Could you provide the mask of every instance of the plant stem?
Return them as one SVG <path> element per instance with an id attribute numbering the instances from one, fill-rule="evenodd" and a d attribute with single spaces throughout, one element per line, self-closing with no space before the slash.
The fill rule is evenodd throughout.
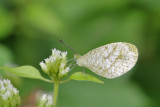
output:
<path id="1" fill-rule="evenodd" d="M 54 94 L 53 97 L 54 95 L 53 100 L 54 107 L 56 107 L 57 100 L 58 96 L 59 82 L 54 82 Z"/>

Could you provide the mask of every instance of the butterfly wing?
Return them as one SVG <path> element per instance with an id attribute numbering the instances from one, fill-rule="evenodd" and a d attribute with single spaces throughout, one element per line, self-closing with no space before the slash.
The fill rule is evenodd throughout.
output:
<path id="1" fill-rule="evenodd" d="M 115 78 L 120 76 L 133 68 L 133 67 L 136 63 L 138 58 L 138 52 L 137 47 L 129 43 L 119 42 L 116 43 L 111 43 L 97 48 L 78 58 L 77 63 L 79 66 L 83 66 L 86 67 L 95 73 L 101 76 L 108 78 Z"/>

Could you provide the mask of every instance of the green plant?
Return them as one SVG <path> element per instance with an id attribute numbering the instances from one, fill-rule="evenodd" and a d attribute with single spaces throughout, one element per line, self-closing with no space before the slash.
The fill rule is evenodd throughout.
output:
<path id="1" fill-rule="evenodd" d="M 44 61 L 40 62 L 40 66 L 41 66 L 43 72 L 47 74 L 50 78 L 51 79 L 47 79 L 43 77 L 37 69 L 32 66 L 27 66 L 29 65 L 17 67 L 0 67 L 0 69 L 4 70 L 22 77 L 37 79 L 39 79 L 48 82 L 53 83 L 54 85 L 53 102 L 49 101 L 53 98 L 46 96 L 48 95 L 44 95 L 41 99 L 38 106 L 41 107 L 56 107 L 57 100 L 58 96 L 59 85 L 63 83 L 67 82 L 71 80 L 86 81 L 90 81 L 98 83 L 103 83 L 102 81 L 88 74 L 86 74 L 82 72 L 76 72 L 74 73 L 66 79 L 64 79 L 68 76 L 68 72 L 71 70 L 70 67 L 67 62 L 67 52 L 62 52 L 58 50 L 54 49 L 52 51 L 52 55 Z M 48 99 L 49 100 L 44 100 L 44 99 Z M 50 105 L 53 104 L 52 106 Z"/>

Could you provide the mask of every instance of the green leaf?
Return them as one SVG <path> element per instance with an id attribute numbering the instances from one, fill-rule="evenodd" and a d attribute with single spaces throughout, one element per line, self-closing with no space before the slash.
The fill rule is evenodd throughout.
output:
<path id="1" fill-rule="evenodd" d="M 100 80 L 95 77 L 85 73 L 81 72 L 77 72 L 73 74 L 72 74 L 69 79 L 69 80 L 73 80 L 84 81 L 90 81 L 98 83 L 104 83 L 104 82 Z"/>
<path id="2" fill-rule="evenodd" d="M 41 76 L 40 72 L 35 68 L 31 66 L 21 66 L 19 67 L 0 67 L 1 70 L 4 70 L 14 74 L 18 76 L 29 78 L 38 79 L 48 82 L 53 82 L 51 80 L 45 79 L 45 78 Z"/>

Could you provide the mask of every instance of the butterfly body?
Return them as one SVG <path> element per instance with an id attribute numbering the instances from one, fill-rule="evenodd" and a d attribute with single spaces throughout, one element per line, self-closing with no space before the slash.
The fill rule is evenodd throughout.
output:
<path id="1" fill-rule="evenodd" d="M 133 68 L 133 67 L 136 63 L 138 58 L 138 52 L 137 47 L 129 43 L 121 42 L 117 42 L 115 43 L 111 43 L 97 48 L 90 51 L 86 54 L 82 56 L 78 55 L 75 55 L 75 59 L 77 60 L 77 64 L 80 66 L 82 66 L 86 67 L 95 73 L 101 76 L 108 78 L 115 78 L 120 76 Z"/>

